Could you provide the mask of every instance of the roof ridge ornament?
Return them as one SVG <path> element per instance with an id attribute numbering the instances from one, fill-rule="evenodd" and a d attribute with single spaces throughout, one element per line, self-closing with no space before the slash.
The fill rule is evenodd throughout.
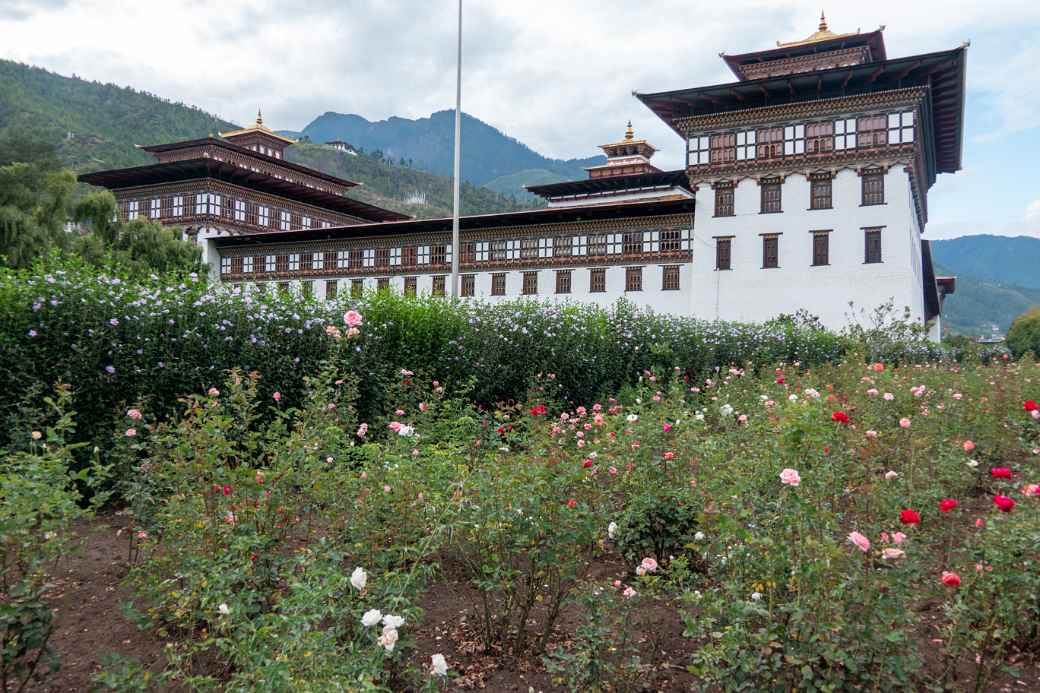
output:
<path id="1" fill-rule="evenodd" d="M 837 34 L 829 30 L 828 24 L 824 12 L 821 10 L 820 20 L 818 26 L 818 30 L 803 40 L 788 42 L 777 41 L 777 47 L 783 48 L 796 47 L 820 42 L 852 37 L 860 34 L 860 28 L 853 32 L 842 34 Z"/>
<path id="2" fill-rule="evenodd" d="M 627 141 L 630 141 L 634 139 L 634 131 L 631 120 L 628 120 L 627 126 L 624 139 Z"/>

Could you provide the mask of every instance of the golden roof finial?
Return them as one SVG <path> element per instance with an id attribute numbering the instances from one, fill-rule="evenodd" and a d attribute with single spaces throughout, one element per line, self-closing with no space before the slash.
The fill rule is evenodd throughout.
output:
<path id="1" fill-rule="evenodd" d="M 625 135 L 625 141 L 634 140 L 634 132 L 631 121 L 630 119 L 627 124 Z"/>
<path id="2" fill-rule="evenodd" d="M 791 48 L 820 42 L 847 38 L 855 36 L 859 34 L 859 29 L 855 32 L 843 34 L 835 34 L 829 30 L 825 15 L 822 10 L 818 27 L 818 31 L 806 38 L 800 41 L 785 42 L 777 41 L 777 46 L 783 48 Z"/>
<path id="3" fill-rule="evenodd" d="M 824 12 L 825 11 L 821 10 L 821 14 L 819 26 L 818 28 L 820 32 L 824 32 L 828 30 L 828 28 Z"/>
<path id="4" fill-rule="evenodd" d="M 262 108 L 258 107 L 258 112 L 256 120 L 256 124 L 258 125 L 262 125 L 263 121 L 262 120 L 262 114 L 261 109 Z"/>

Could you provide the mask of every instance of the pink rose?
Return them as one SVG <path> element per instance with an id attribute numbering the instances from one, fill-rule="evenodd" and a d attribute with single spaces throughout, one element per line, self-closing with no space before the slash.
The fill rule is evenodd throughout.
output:
<path id="1" fill-rule="evenodd" d="M 657 561 L 651 557 L 645 557 L 641 562 L 637 572 L 640 576 L 646 573 L 652 573 L 656 571 L 659 566 Z M 643 572 L 639 572 L 640 568 Z"/>
<path id="2" fill-rule="evenodd" d="M 905 556 L 905 551 L 899 549 L 891 548 L 885 548 L 882 552 L 883 559 L 890 560 L 901 558 Z"/>
<path id="3" fill-rule="evenodd" d="M 277 391 L 273 393 L 273 398 L 275 402 L 280 402 L 282 396 L 280 392 Z"/>
<path id="4" fill-rule="evenodd" d="M 911 419 L 904 417 L 899 420 L 900 427 L 904 429 L 909 429 L 911 425 Z"/>
<path id="5" fill-rule="evenodd" d="M 343 315 L 344 323 L 350 328 L 358 328 L 363 322 L 363 318 L 361 314 L 354 310 L 349 310 Z"/>
<path id="6" fill-rule="evenodd" d="M 902 532 L 894 532 L 892 535 L 892 540 L 896 545 L 900 545 L 906 539 L 906 535 Z"/>
<path id="7" fill-rule="evenodd" d="M 868 438 L 872 439 L 876 439 L 878 435 L 877 431 L 871 430 L 869 430 L 865 432 L 865 436 Z"/>
<path id="8" fill-rule="evenodd" d="M 966 440 L 963 444 L 963 448 L 965 452 L 970 452 L 974 450 L 976 446 L 971 440 Z"/>
<path id="9" fill-rule="evenodd" d="M 780 479 L 783 484 L 796 487 L 800 485 L 801 480 L 799 472 L 796 469 L 786 468 L 780 473 Z"/>
<path id="10" fill-rule="evenodd" d="M 127 410 L 127 417 L 133 420 L 139 420 L 142 418 L 142 414 L 137 408 Z"/>
<path id="11" fill-rule="evenodd" d="M 421 402 L 419 405 L 419 409 L 421 412 L 425 412 L 428 410 L 429 406 L 426 402 Z"/>
<path id="12" fill-rule="evenodd" d="M 860 549 L 864 553 L 870 550 L 871 543 L 867 537 L 857 531 L 853 531 L 848 536 L 848 540 Z"/>
<path id="13" fill-rule="evenodd" d="M 127 437 L 134 437 L 138 434 L 135 428 L 131 427 L 126 430 L 125 435 Z"/>

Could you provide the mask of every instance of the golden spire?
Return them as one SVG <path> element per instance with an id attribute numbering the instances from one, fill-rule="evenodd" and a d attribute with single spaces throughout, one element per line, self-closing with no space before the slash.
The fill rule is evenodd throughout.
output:
<path id="1" fill-rule="evenodd" d="M 256 124 L 258 125 L 262 125 L 263 124 L 262 117 L 261 109 L 262 108 L 258 107 L 258 112 L 256 120 Z"/>
<path id="2" fill-rule="evenodd" d="M 799 41 L 785 42 L 777 41 L 777 46 L 782 48 L 793 47 L 825 41 L 846 38 L 858 35 L 859 31 L 843 34 L 836 34 L 829 30 L 825 15 L 822 10 L 817 31 L 805 39 Z"/>
<path id="3" fill-rule="evenodd" d="M 628 120 L 627 126 L 624 139 L 627 141 L 630 141 L 634 139 L 634 130 L 631 121 L 632 120 Z"/>

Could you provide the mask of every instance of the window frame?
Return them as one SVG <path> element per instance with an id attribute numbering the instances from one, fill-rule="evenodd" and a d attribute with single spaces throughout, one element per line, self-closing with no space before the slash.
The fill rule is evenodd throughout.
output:
<path id="1" fill-rule="evenodd" d="M 573 270 L 557 270 L 555 274 L 555 293 L 558 295 L 567 295 L 572 293 L 572 274 Z"/>
<path id="2" fill-rule="evenodd" d="M 507 291 L 506 272 L 497 272 L 491 274 L 491 296 L 505 296 Z"/>
<path id="3" fill-rule="evenodd" d="M 818 210 L 833 209 L 833 177 L 830 173 L 818 174 L 809 175 L 810 189 L 810 210 Z M 820 188 L 825 189 L 825 194 L 818 193 Z"/>
<path id="4" fill-rule="evenodd" d="M 732 236 L 727 237 L 716 237 L 715 271 L 732 271 Z"/>
<path id="5" fill-rule="evenodd" d="M 715 217 L 730 217 L 735 216 L 735 184 L 731 182 L 721 182 L 714 185 L 715 195 Z"/>
<path id="6" fill-rule="evenodd" d="M 680 274 L 681 270 L 679 265 L 666 265 L 662 267 L 662 291 L 680 291 Z"/>
<path id="7" fill-rule="evenodd" d="M 476 275 L 471 273 L 461 275 L 460 280 L 460 297 L 471 297 L 475 296 L 475 283 Z"/>
<path id="8" fill-rule="evenodd" d="M 884 227 L 864 227 L 864 264 L 883 264 L 882 231 Z M 872 238 L 876 241 L 873 248 L 871 242 Z"/>
<path id="9" fill-rule="evenodd" d="M 780 267 L 779 262 L 779 246 L 780 234 L 775 233 L 769 234 L 762 234 L 762 246 L 763 250 L 762 259 L 762 269 L 777 269 Z"/>
<path id="10" fill-rule="evenodd" d="M 590 293 L 606 293 L 606 268 L 590 268 Z"/>
<path id="11" fill-rule="evenodd" d="M 764 178 L 759 181 L 760 191 L 760 214 L 777 214 L 782 213 L 782 180 L 778 178 Z M 775 190 L 775 197 L 771 194 Z"/>
<path id="12" fill-rule="evenodd" d="M 538 294 L 538 271 L 524 271 L 522 274 L 522 281 L 521 294 L 527 296 Z"/>
<path id="13" fill-rule="evenodd" d="M 885 204 L 885 172 L 880 169 L 870 169 L 861 172 L 861 206 L 876 206 Z M 872 184 L 876 182 L 876 189 Z"/>
<path id="14" fill-rule="evenodd" d="M 812 236 L 812 249 L 811 266 L 815 267 L 824 266 L 830 266 L 829 241 L 831 230 L 815 230 L 811 232 Z M 823 252 L 822 254 L 823 262 L 819 262 L 821 255 L 819 252 L 818 241 L 822 240 Z"/>

